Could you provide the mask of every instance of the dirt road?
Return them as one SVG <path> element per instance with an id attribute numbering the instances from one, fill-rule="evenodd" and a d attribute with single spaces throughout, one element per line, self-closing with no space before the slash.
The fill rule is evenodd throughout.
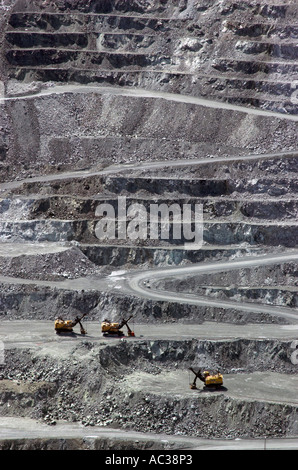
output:
<path id="1" fill-rule="evenodd" d="M 230 261 L 220 262 L 207 262 L 181 267 L 171 267 L 148 270 L 138 272 L 132 271 L 122 271 L 113 273 L 106 277 L 98 276 L 90 277 L 82 277 L 75 279 L 68 279 L 60 281 L 50 281 L 18 278 L 16 277 L 0 276 L 0 282 L 4 284 L 27 285 L 32 285 L 48 287 L 65 290 L 72 290 L 79 291 L 83 289 L 86 291 L 92 290 L 99 291 L 120 292 L 131 294 L 145 298 L 150 299 L 188 304 L 192 305 L 211 306 L 223 308 L 231 308 L 242 311 L 256 313 L 265 313 L 287 319 L 294 324 L 298 323 L 298 313 L 297 309 L 265 304 L 264 303 L 238 302 L 227 300 L 219 300 L 187 293 L 182 293 L 168 292 L 151 288 L 150 282 L 158 279 L 188 276 L 192 274 L 222 272 L 233 269 L 239 269 L 247 267 L 254 267 L 275 264 L 288 261 L 294 261 L 298 259 L 298 252 L 295 250 L 287 250 L 286 252 L 278 254 L 254 256 L 247 257 Z M 38 252 L 38 244 L 35 251 Z"/>
<path id="2" fill-rule="evenodd" d="M 173 268 L 168 267 L 137 272 L 124 270 L 105 277 L 87 277 L 53 282 L 42 280 L 0 276 L 1 284 L 42 286 L 62 290 L 88 290 L 112 292 L 119 292 L 137 297 L 154 300 L 201 306 L 208 306 L 276 316 L 287 321 L 287 325 L 255 324 L 240 325 L 225 323 L 206 323 L 194 325 L 171 323 L 150 326 L 150 331 L 143 325 L 135 323 L 134 328 L 137 337 L 126 339 L 107 339 L 102 337 L 99 322 L 86 322 L 88 334 L 84 337 L 77 335 L 70 337 L 60 337 L 55 334 L 52 321 L 0 321 L 0 340 L 4 346 L 5 351 L 24 348 L 29 350 L 37 357 L 45 357 L 57 359 L 80 358 L 81 351 L 76 349 L 78 344 L 90 340 L 98 347 L 103 349 L 107 346 L 116 344 L 120 341 L 133 341 L 137 343 L 175 340 L 180 341 L 193 339 L 214 341 L 233 340 L 240 338 L 257 340 L 270 339 L 282 340 L 290 343 L 296 341 L 298 329 L 298 309 L 260 303 L 216 299 L 188 293 L 174 292 L 155 288 L 153 284 L 156 280 L 182 278 L 192 275 L 213 273 L 297 261 L 298 257 L 298 250 L 288 250 L 281 253 L 245 257 L 228 261 L 208 262 Z M 226 395 L 232 399 L 283 404 L 298 405 L 296 390 L 298 385 L 297 375 L 288 375 L 270 371 L 265 373 L 259 372 L 230 374 L 225 379 Z M 162 99 L 219 109 L 231 110 L 252 115 L 271 117 L 273 119 L 298 121 L 298 117 L 236 106 L 195 97 L 133 89 L 81 86 L 68 86 L 50 87 L 41 92 L 23 97 L 5 98 L 4 100 L 27 99 L 41 99 L 45 96 L 63 93 L 94 93 Z M 176 395 L 183 398 L 193 397 L 193 391 L 186 386 L 188 379 L 187 374 L 172 369 L 162 374 L 153 375 L 142 371 L 128 373 L 123 379 L 123 388 L 134 391 L 142 391 L 144 387 L 153 395 L 172 396 Z M 147 170 L 168 167 L 207 164 L 209 159 L 200 159 L 135 163 L 109 166 L 99 170 L 86 169 L 65 173 L 42 176 L 4 183 L 0 184 L 0 192 L 16 188 L 27 182 L 45 182 L 60 179 L 72 179 L 96 175 L 106 175 L 129 170 Z M 137 433 L 113 430 L 106 431 L 98 427 L 91 433 L 80 426 L 69 423 L 50 431 L 55 437 L 61 436 L 60 432 L 71 437 L 95 438 L 109 435 L 114 439 L 137 438 Z M 210 446 L 210 441 L 167 436 L 168 441 L 179 447 L 181 445 L 193 448 L 262 448 L 264 441 L 213 441 Z M 23 437 L 36 436 L 36 429 L 31 421 L 18 422 L 11 419 L 9 427 L 6 418 L 0 418 L 0 439 L 3 432 L 6 440 L 11 436 Z M 287 152 L 225 158 L 211 158 L 212 162 L 264 159 L 275 157 L 293 155 Z M 273 449 L 282 446 L 292 447 L 298 443 L 293 440 L 270 441 Z M 9 245 L 9 252 L 1 251 L 7 256 L 22 253 L 22 247 Z M 27 255 L 47 251 L 47 246 L 37 244 L 35 249 L 32 245 Z M 49 438 L 50 433 L 40 425 L 40 433 Z M 48 248 L 53 252 L 64 249 L 62 245 L 56 248 L 52 245 Z M 141 438 L 147 439 L 152 437 L 145 434 Z"/>
<path id="3" fill-rule="evenodd" d="M 61 422 L 51 427 L 45 424 L 26 418 L 15 418 L 11 417 L 7 418 L 2 417 L 0 420 L 0 440 L 15 440 L 28 439 L 32 440 L 37 439 L 60 439 L 67 443 L 68 440 L 81 439 L 86 442 L 86 447 L 92 448 L 97 440 L 110 440 L 112 446 L 119 441 L 123 442 L 127 441 L 136 444 L 145 445 L 151 443 L 153 449 L 157 447 L 171 450 L 175 449 L 188 450 L 235 450 L 239 449 L 246 450 L 276 450 L 280 449 L 287 450 L 296 450 L 298 446 L 298 439 L 293 438 L 283 439 L 237 439 L 225 440 L 215 439 L 211 441 L 207 439 L 185 437 L 181 436 L 157 435 L 153 433 L 144 433 L 105 428 L 101 428 L 95 427 L 91 429 L 75 423 Z"/>
<path id="4" fill-rule="evenodd" d="M 250 108 L 242 106 L 219 102 L 214 100 L 186 95 L 156 91 L 147 90 L 139 88 L 128 88 L 122 87 L 120 88 L 104 86 L 74 85 L 61 85 L 59 86 L 55 86 L 37 93 L 25 96 L 17 97 L 10 97 L 2 98 L 3 102 L 15 99 L 28 99 L 64 93 L 91 93 L 108 94 L 135 97 L 148 98 L 154 98 L 168 100 L 181 103 L 193 104 L 210 108 L 222 109 L 241 112 L 258 116 L 272 117 L 298 122 L 298 116 L 283 114 L 271 111 L 266 111 L 254 108 Z"/>
<path id="5" fill-rule="evenodd" d="M 127 286 L 135 293 L 140 294 L 146 298 L 185 303 L 196 305 L 211 305 L 217 307 L 234 308 L 251 312 L 265 312 L 273 315 L 277 315 L 288 319 L 294 323 L 298 323 L 298 312 L 294 309 L 290 309 L 274 306 L 260 305 L 242 302 L 224 301 L 219 301 L 208 298 L 208 299 L 191 294 L 160 291 L 150 287 L 150 281 L 163 278 L 169 278 L 185 276 L 193 274 L 225 271 L 231 269 L 238 269 L 246 267 L 251 267 L 263 265 L 268 265 L 285 261 L 294 261 L 298 259 L 298 252 L 294 250 L 290 250 L 285 253 L 255 257 L 251 257 L 239 260 L 224 262 L 207 263 L 183 267 L 160 269 L 139 273 L 128 277 Z"/>
<path id="6" fill-rule="evenodd" d="M 267 339 L 296 340 L 298 335 L 298 325 L 249 324 L 241 325 L 226 323 L 206 322 L 200 325 L 194 324 L 168 323 L 169 324 L 152 324 L 149 329 L 145 324 L 134 323 L 133 328 L 136 336 L 133 340 L 129 338 L 124 339 L 128 341 L 157 340 L 186 340 L 194 338 L 200 340 L 208 339 L 213 341 L 228 340 L 240 338 L 259 339 Z M 118 344 L 119 338 L 104 338 L 101 333 L 100 322 L 89 321 L 85 320 L 84 324 L 87 329 L 87 336 L 82 336 L 79 334 L 64 337 L 55 334 L 53 322 L 37 320 L 33 322 L 29 320 L 18 321 L 6 320 L 1 321 L 0 339 L 4 344 L 6 349 L 15 348 L 20 348 L 25 346 L 42 350 L 45 345 L 61 345 L 61 350 L 67 343 L 71 345 L 86 339 L 96 342 L 103 345 L 112 344 Z"/>

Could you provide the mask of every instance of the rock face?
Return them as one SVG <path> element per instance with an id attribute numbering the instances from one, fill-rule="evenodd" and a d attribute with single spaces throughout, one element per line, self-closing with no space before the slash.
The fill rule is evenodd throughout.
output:
<path id="1" fill-rule="evenodd" d="M 297 436 L 297 399 L 291 391 L 297 389 L 297 365 L 292 356 L 296 346 L 297 300 L 297 69 L 297 2 L 209 0 L 57 0 L 53 1 L 3 0 L 0 7 L 0 322 L 13 322 L 8 338 L 0 335 L 0 345 L 8 341 L 4 363 L 0 365 L 0 416 L 23 417 L 54 425 L 61 420 L 71 423 L 188 437 L 225 438 Z M 26 327 L 44 322 L 52 330 L 55 317 L 73 318 L 83 313 L 98 323 L 106 316 L 116 320 L 130 314 L 144 328 L 139 338 L 108 341 L 91 332 L 84 338 L 26 338 Z M 188 232 L 178 235 L 174 210 L 168 214 L 167 237 L 159 226 L 158 237 L 151 237 L 152 219 L 134 221 L 136 206 L 149 214 L 152 206 L 180 208 L 202 206 L 203 215 L 203 244 L 199 248 L 187 249 Z M 218 393 L 200 391 L 195 394 L 188 388 L 187 371 L 190 366 L 223 371 L 226 388 Z M 202 325 L 206 323 L 244 326 L 238 338 L 207 339 L 200 336 L 186 339 L 183 325 Z M 85 448 L 89 445 L 83 438 L 66 442 L 59 439 L 0 441 L 0 448 Z M 104 214 L 99 215 L 99 206 L 112 210 L 107 222 L 116 221 L 114 237 L 99 238 L 97 230 Z M 138 235 L 141 227 L 146 237 L 122 237 L 120 197 L 126 204 L 126 236 L 130 225 Z M 274 338 L 254 333 L 253 325 L 276 327 Z M 149 273 L 141 288 L 131 282 L 139 272 Z M 234 267 L 228 263 L 259 258 L 259 264 Z M 181 335 L 175 339 L 168 337 L 167 326 L 175 324 Z M 136 442 L 115 439 L 114 446 L 134 448 Z M 107 448 L 112 442 L 98 439 L 95 448 Z M 158 335 L 151 334 L 150 325 L 161 327 Z M 171 274 L 171 267 L 190 269 Z M 190 271 L 198 265 L 206 268 L 204 272 Z M 146 446 L 158 446 L 148 438 Z M 282 261 L 269 261 L 280 254 Z M 169 269 L 161 277 L 160 269 Z"/>
<path id="2" fill-rule="evenodd" d="M 44 2 L 42 6 L 37 2 L 15 2 L 5 36 L 7 60 L 11 67 L 10 76 L 23 79 L 27 76 L 35 80 L 73 81 L 83 83 L 94 82 L 134 86 L 171 91 L 176 91 L 248 105 L 253 105 L 283 112 L 297 113 L 297 103 L 290 99 L 293 92 L 292 84 L 297 70 L 296 20 L 298 15 L 296 2 L 289 2 L 285 5 L 265 4 L 254 1 L 247 1 L 240 4 L 236 2 L 211 0 L 204 2 L 189 1 L 185 2 L 99 2 Z"/>
<path id="3" fill-rule="evenodd" d="M 180 395 L 167 393 L 158 387 L 160 375 L 164 375 L 169 385 L 174 381 L 181 381 L 181 369 L 177 370 L 175 366 L 177 362 L 186 367 L 189 361 L 202 360 L 212 366 L 225 363 L 228 371 L 239 369 L 247 373 L 238 373 L 237 378 L 244 384 L 250 372 L 250 378 L 256 382 L 281 380 L 282 374 L 271 374 L 263 371 L 270 368 L 274 357 L 277 370 L 293 374 L 294 366 L 285 362 L 281 352 L 281 344 L 274 342 L 235 341 L 231 345 L 224 342 L 218 344 L 193 340 L 189 342 L 155 341 L 143 341 L 137 344 L 122 343 L 118 345 L 102 349 L 87 341 L 75 348 L 67 361 L 63 361 L 30 353 L 26 351 L 9 353 L 8 362 L 10 380 L 1 380 L 1 394 L 2 398 L 1 415 L 20 414 L 52 424 L 59 420 L 80 421 L 86 425 L 106 425 L 139 431 L 221 438 L 244 436 L 256 437 L 273 436 L 284 436 L 293 431 L 297 407 L 281 403 L 267 403 L 257 399 L 253 402 L 239 398 L 228 398 L 224 393 L 214 394 L 203 393 L 195 396 L 189 394 L 181 399 L 185 383 L 181 385 Z M 128 363 L 134 361 L 133 371 L 127 376 Z M 288 345 L 283 343 L 282 347 L 285 355 Z M 214 361 L 215 349 L 218 362 Z M 26 367 L 32 360 L 34 365 Z M 110 376 L 114 376 L 113 385 Z M 217 420 L 218 413 L 222 418 Z M 253 354 L 256 361 L 251 360 Z M 292 383 L 292 377 L 287 379 Z M 152 414 L 157 418 L 152 420 Z"/>

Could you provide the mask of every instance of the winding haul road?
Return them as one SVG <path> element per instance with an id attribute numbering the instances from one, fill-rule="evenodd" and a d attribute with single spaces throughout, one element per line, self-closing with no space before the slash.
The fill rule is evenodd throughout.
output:
<path id="1" fill-rule="evenodd" d="M 284 317 L 292 322 L 297 323 L 298 314 L 297 310 L 265 305 L 227 301 L 218 301 L 188 294 L 160 291 L 153 289 L 149 289 L 144 281 L 177 276 L 221 271 L 297 260 L 298 256 L 298 251 L 290 250 L 285 253 L 231 261 L 226 262 L 206 263 L 186 267 L 159 269 L 133 274 L 126 273 L 125 278 L 117 278 L 113 280 L 119 281 L 116 287 L 150 299 L 171 301 L 196 305 L 209 305 L 254 312 L 263 312 Z M 61 85 L 51 87 L 31 94 L 16 96 L 2 97 L 0 104 L 5 105 L 6 102 L 13 100 L 26 100 L 67 93 L 92 93 L 161 99 L 193 104 L 210 108 L 223 109 L 254 115 L 269 117 L 298 122 L 298 116 L 282 114 L 270 111 L 266 111 L 185 95 L 169 93 L 133 88 L 119 88 L 83 85 Z M 250 155 L 238 157 L 222 158 L 218 157 L 210 159 L 193 159 L 189 160 L 148 162 L 117 165 L 113 165 L 102 170 L 93 171 L 89 169 L 24 179 L 0 184 L 0 191 L 5 191 L 16 188 L 27 182 L 45 182 L 60 179 L 72 178 L 110 174 L 135 169 L 156 169 L 164 167 L 182 166 L 212 162 L 263 159 L 275 157 L 284 157 L 295 154 L 295 152 L 281 152 L 258 155 Z M 65 289 L 78 289 L 80 285 L 85 288 L 98 289 L 99 280 L 94 279 L 76 280 L 59 282 L 34 281 L 11 278 L 1 276 L 0 282 L 7 283 L 21 283 L 42 285 Z M 107 287 L 104 283 L 101 287 Z"/>
<path id="2" fill-rule="evenodd" d="M 107 280 L 92 278 L 69 280 L 57 282 L 26 280 L 0 276 L 0 282 L 15 284 L 31 284 L 40 285 L 62 289 L 104 289 L 109 290 L 114 287 L 145 298 L 163 301 L 168 301 L 225 308 L 231 308 L 248 312 L 261 313 L 261 312 L 283 317 L 296 325 L 298 318 L 298 310 L 289 308 L 252 303 L 216 300 L 184 293 L 166 292 L 148 287 L 147 281 L 178 276 L 223 271 L 231 269 L 238 269 L 298 260 L 298 250 L 289 250 L 280 254 L 269 255 L 245 258 L 224 262 L 203 263 L 186 267 L 155 269 L 149 271 L 136 273 L 125 273 L 125 276 L 116 276 Z M 5 97 L 1 100 L 2 105 L 11 100 L 35 99 L 55 95 L 69 93 L 91 93 L 162 99 L 192 104 L 205 107 L 235 111 L 252 115 L 269 117 L 298 122 L 298 116 L 282 114 L 270 111 L 266 111 L 185 95 L 169 93 L 133 88 L 119 88 L 83 85 L 58 85 L 34 93 L 25 95 Z M 62 179 L 74 179 L 80 177 L 97 176 L 117 173 L 129 170 L 154 169 L 165 167 L 176 167 L 205 164 L 211 162 L 243 161 L 292 156 L 297 152 L 282 152 L 232 157 L 221 157 L 184 160 L 148 162 L 112 165 L 101 170 L 81 170 L 33 177 L 6 183 L 0 183 L 0 192 L 16 188 L 27 182 L 47 182 Z"/>
<path id="3" fill-rule="evenodd" d="M 254 267 L 287 262 L 298 261 L 298 251 L 294 250 L 285 252 L 287 253 L 245 258 L 224 262 L 201 263 L 201 264 L 182 267 L 159 269 L 145 272 L 141 272 L 128 278 L 127 285 L 134 293 L 150 299 L 183 303 L 234 309 L 248 312 L 261 313 L 267 313 L 271 315 L 277 315 L 286 319 L 294 323 L 298 323 L 298 309 L 287 308 L 275 306 L 270 306 L 262 304 L 256 304 L 241 302 L 217 300 L 197 296 L 192 294 L 180 292 L 179 293 L 163 291 L 151 288 L 147 282 L 177 277 L 214 272 L 218 272 L 249 267 Z"/>
<path id="4" fill-rule="evenodd" d="M 207 273 L 297 261 L 298 257 L 298 250 L 288 250 L 281 253 L 245 257 L 223 262 L 208 262 L 182 267 L 153 269 L 146 271 L 119 272 L 104 278 L 89 278 L 50 282 L 0 276 L 0 282 L 10 284 L 28 284 L 51 287 L 59 289 L 121 291 L 144 298 L 161 301 L 167 301 L 240 310 L 248 312 L 265 313 L 284 318 L 290 325 L 261 325 L 246 325 L 240 332 L 237 325 L 228 325 L 228 331 L 225 325 L 200 325 L 198 329 L 192 325 L 188 331 L 185 325 L 182 330 L 177 324 L 174 328 L 162 325 L 151 329 L 150 334 L 152 338 L 164 337 L 183 337 L 195 334 L 199 337 L 210 337 L 210 330 L 216 339 L 229 337 L 238 334 L 242 337 L 257 337 L 271 335 L 275 337 L 292 337 L 297 334 L 298 314 L 297 309 L 262 304 L 216 300 L 192 294 L 170 292 L 150 287 L 150 281 Z M 62 85 L 53 87 L 31 95 L 1 98 L 2 105 L 11 100 L 34 99 L 62 93 L 92 93 L 120 95 L 124 96 L 154 98 L 194 104 L 211 108 L 230 110 L 248 114 L 298 122 L 298 116 L 281 114 L 268 111 L 263 111 L 189 96 L 136 89 Z M 62 179 L 111 174 L 129 170 L 152 169 L 168 167 L 205 164 L 209 162 L 248 160 L 288 156 L 295 154 L 295 152 L 282 152 L 257 155 L 251 155 L 227 158 L 197 159 L 174 161 L 136 163 L 110 166 L 102 170 L 83 170 L 24 179 L 0 184 L 0 192 L 16 188 L 27 182 L 44 182 Z M 87 439 L 110 436 L 121 439 L 131 438 L 146 439 L 153 437 L 131 432 L 127 433 L 123 431 L 95 429 L 92 433 L 72 424 L 57 426 L 50 434 L 48 426 L 42 426 L 25 419 L 0 418 L 0 439 L 42 436 L 58 436 L 83 437 Z M 39 347 L 42 342 L 45 348 L 51 348 L 55 342 L 56 347 L 65 348 L 66 342 L 59 343 L 46 332 L 44 322 L 34 322 L 28 339 L 24 333 L 27 325 L 23 322 L 10 322 L 1 321 L 1 330 L 0 339 L 10 347 L 19 347 L 29 344 L 33 347 Z M 226 449 L 262 449 L 267 444 L 262 440 L 211 441 L 202 439 L 183 438 L 166 436 L 165 438 L 177 447 L 205 449 L 221 448 Z M 297 439 L 269 440 L 266 448 L 297 448 Z M 38 246 L 31 248 L 31 253 L 38 253 Z M 90 333 L 99 340 L 99 327 L 97 333 Z M 46 245 L 41 248 L 46 253 Z"/>
<path id="5" fill-rule="evenodd" d="M 298 324 L 298 309 L 256 303 L 216 300 L 210 298 L 188 293 L 159 290 L 149 287 L 151 281 L 214 272 L 222 272 L 230 270 L 276 264 L 280 263 L 298 261 L 298 250 L 291 250 L 278 254 L 244 257 L 236 260 L 220 262 L 207 262 L 181 267 L 171 267 L 137 271 L 120 271 L 106 277 L 87 277 L 57 281 L 26 279 L 16 277 L 0 276 L 0 283 L 14 285 L 32 285 L 56 289 L 80 291 L 84 290 L 121 292 L 148 299 L 202 306 L 209 306 L 237 310 L 254 313 L 265 313 L 283 318 L 294 324 Z M 38 253 L 38 245 L 33 249 L 31 244 L 31 253 Z M 42 245 L 42 251 L 45 252 L 45 245 Z M 18 254 L 21 248 L 17 246 Z M 26 251 L 26 244 L 22 248 Z"/>

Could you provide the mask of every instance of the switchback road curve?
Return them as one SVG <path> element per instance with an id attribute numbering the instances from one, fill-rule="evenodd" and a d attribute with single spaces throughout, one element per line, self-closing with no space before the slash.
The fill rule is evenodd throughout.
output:
<path id="1" fill-rule="evenodd" d="M 230 301 L 216 300 L 205 297 L 199 297 L 193 294 L 180 292 L 178 293 L 160 290 L 149 287 L 147 281 L 153 281 L 178 277 L 199 274 L 221 272 L 227 270 L 261 266 L 298 260 L 298 251 L 294 250 L 290 250 L 284 253 L 253 257 L 248 257 L 230 261 L 223 262 L 201 263 L 202 264 L 174 268 L 170 267 L 140 272 L 137 274 L 129 276 L 126 283 L 126 288 L 135 294 L 147 298 L 162 301 L 168 301 L 201 306 L 211 306 L 221 308 L 231 308 L 248 312 L 261 313 L 267 313 L 271 315 L 277 315 L 298 324 L 298 310 L 295 309 L 269 305 Z"/>

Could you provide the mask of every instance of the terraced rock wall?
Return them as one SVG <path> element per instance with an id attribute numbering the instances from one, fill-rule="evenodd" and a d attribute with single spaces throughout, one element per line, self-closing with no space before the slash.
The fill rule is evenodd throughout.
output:
<path id="1" fill-rule="evenodd" d="M 218 100 L 292 113 L 297 113 L 297 102 L 291 99 L 297 66 L 297 50 L 295 41 L 297 13 L 295 2 L 282 3 L 247 1 L 243 2 L 217 1 L 196 2 L 192 1 L 158 2 L 51 2 L 47 4 L 16 2 L 6 33 L 7 60 L 11 67 L 10 76 L 23 80 L 27 77 L 34 80 L 88 83 L 93 82 L 117 85 L 125 85 L 212 97 Z"/>
<path id="2" fill-rule="evenodd" d="M 297 317 L 297 36 L 298 10 L 296 1 L 166 0 L 113 0 L 60 0 L 50 1 L 3 0 L 0 7 L 0 242 L 0 322 L 5 328 L 5 363 L 0 365 L 0 413 L 2 417 L 22 417 L 53 425 L 60 420 L 115 429 L 215 439 L 297 436 L 297 363 L 291 359 L 296 347 Z M 174 239 L 174 218 L 169 219 L 169 236 L 153 238 L 98 238 L 96 227 L 101 218 L 96 211 L 99 204 L 109 204 L 117 218 L 119 197 L 126 198 L 127 205 L 141 204 L 148 213 L 152 204 L 190 204 L 203 206 L 203 243 L 200 249 L 185 249 L 185 238 Z M 132 314 L 142 330 L 137 337 L 110 340 L 97 335 L 102 318 L 118 319 Z M 189 366 L 222 370 L 225 388 L 218 391 L 190 390 Z M 56 337 L 52 322 L 58 315 L 71 319 L 86 312 L 88 336 Z M 82 441 L 21 440 L 0 442 L 0 448 L 82 447 Z M 235 339 L 224 335 L 212 340 L 213 328 L 232 328 L 239 325 Z M 134 443 L 114 439 L 115 445 L 133 447 Z M 207 340 L 197 326 L 210 328 Z M 110 444 L 102 440 L 95 445 L 102 448 Z M 196 333 L 186 334 L 185 327 L 192 327 Z"/>

